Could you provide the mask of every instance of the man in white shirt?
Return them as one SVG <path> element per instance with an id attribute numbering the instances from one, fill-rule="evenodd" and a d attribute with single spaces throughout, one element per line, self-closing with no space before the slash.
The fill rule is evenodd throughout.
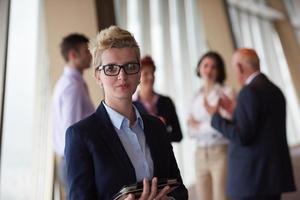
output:
<path id="1" fill-rule="evenodd" d="M 91 56 L 88 47 L 88 39 L 84 35 L 76 34 L 71 34 L 62 39 L 61 47 L 61 52 L 63 57 L 66 62 L 63 73 L 55 86 L 53 97 L 53 147 L 56 155 L 57 161 L 58 174 L 60 181 L 64 187 L 66 187 L 66 169 L 64 157 L 65 139 L 65 132 L 68 127 L 86 117 L 94 112 L 94 107 L 90 98 L 87 86 L 82 76 L 84 70 L 90 68 Z M 67 188 L 65 188 L 66 192 L 67 192 Z"/>

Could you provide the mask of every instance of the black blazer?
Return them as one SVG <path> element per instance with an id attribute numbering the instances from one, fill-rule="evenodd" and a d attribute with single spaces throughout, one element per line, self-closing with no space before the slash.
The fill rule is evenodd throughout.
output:
<path id="1" fill-rule="evenodd" d="M 222 133 L 226 137 L 230 139 L 229 150 L 229 174 L 227 188 L 228 192 L 231 197 L 266 195 L 278 194 L 295 190 L 292 168 L 286 136 L 286 106 L 285 99 L 280 89 L 267 79 L 266 75 L 260 74 L 249 84 L 242 88 L 239 95 L 236 108 L 234 113 L 232 122 L 224 120 L 218 113 L 214 115 L 212 121 L 212 126 Z"/>
<path id="2" fill-rule="evenodd" d="M 165 124 L 167 131 L 169 140 L 172 142 L 180 142 L 182 139 L 182 134 L 181 129 L 176 111 L 175 107 L 173 102 L 169 97 L 158 94 L 159 96 L 156 106 L 157 111 L 157 115 L 162 117 L 166 120 L 166 124 Z M 134 104 L 140 112 L 144 114 L 148 114 L 147 110 L 146 109 L 142 103 L 138 100 L 133 102 Z"/>
<path id="3" fill-rule="evenodd" d="M 112 124 L 103 104 L 101 103 L 95 113 L 83 120 L 73 125 L 67 129 L 66 138 L 65 155 L 67 166 L 67 179 L 70 190 L 69 196 L 71 200 L 110 199 L 125 185 L 137 182 L 134 168 Z M 172 147 L 166 136 L 165 126 L 157 118 L 147 115 L 142 115 L 145 137 L 150 150 L 154 166 L 154 176 L 161 178 L 176 178 L 182 183 L 181 176 L 172 149 Z M 176 199 L 188 199 L 188 192 L 183 184 L 170 194 Z"/>

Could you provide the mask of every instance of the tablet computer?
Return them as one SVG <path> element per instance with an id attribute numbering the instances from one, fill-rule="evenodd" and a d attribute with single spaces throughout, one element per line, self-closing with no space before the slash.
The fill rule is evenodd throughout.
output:
<path id="1" fill-rule="evenodd" d="M 143 182 L 139 182 L 137 183 L 123 186 L 119 192 L 115 195 L 114 194 L 113 200 L 122 200 L 126 198 L 128 194 L 134 194 L 135 196 L 135 198 L 139 198 L 141 195 L 143 191 Z M 181 183 L 176 180 L 178 179 L 158 179 L 157 186 L 158 192 L 162 190 L 165 186 L 168 186 L 173 190 L 179 186 L 180 184 Z M 149 182 L 150 184 L 150 188 L 151 186 L 151 182 Z"/>

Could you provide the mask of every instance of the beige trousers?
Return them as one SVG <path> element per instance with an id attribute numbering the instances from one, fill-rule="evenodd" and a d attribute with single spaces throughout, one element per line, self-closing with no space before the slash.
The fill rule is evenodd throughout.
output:
<path id="1" fill-rule="evenodd" d="M 197 180 L 196 187 L 198 200 L 227 200 L 226 193 L 227 164 L 227 146 L 223 145 L 218 146 L 206 147 L 198 147 L 196 153 L 196 172 Z"/>

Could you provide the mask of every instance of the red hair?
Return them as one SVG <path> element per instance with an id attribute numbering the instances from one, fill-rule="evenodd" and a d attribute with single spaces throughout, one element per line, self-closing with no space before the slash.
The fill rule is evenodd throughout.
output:
<path id="1" fill-rule="evenodd" d="M 152 67 L 155 72 L 156 67 L 154 62 L 151 56 L 147 55 L 145 56 L 141 59 L 141 66 L 143 69 L 143 66 L 148 66 Z"/>

